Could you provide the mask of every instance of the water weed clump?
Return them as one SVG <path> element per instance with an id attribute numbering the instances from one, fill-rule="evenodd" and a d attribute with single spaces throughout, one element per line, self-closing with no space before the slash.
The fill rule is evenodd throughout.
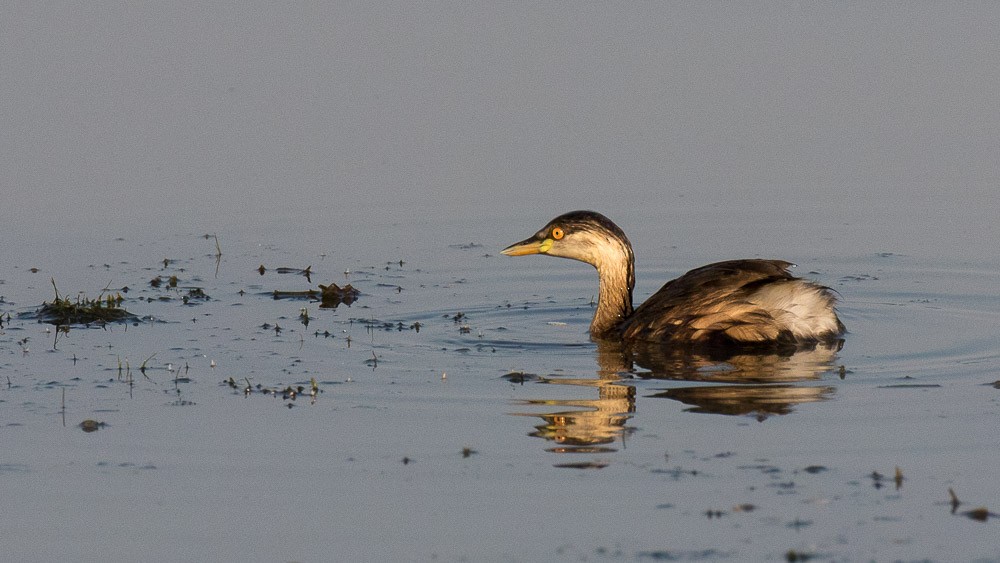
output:
<path id="1" fill-rule="evenodd" d="M 38 321 L 59 326 L 79 324 L 87 325 L 92 324 L 104 325 L 110 322 L 126 322 L 136 317 L 121 306 L 124 299 L 119 292 L 114 295 L 106 294 L 104 289 L 97 298 L 91 299 L 79 296 L 74 300 L 66 296 L 60 296 L 54 280 L 52 279 L 55 296 L 52 302 L 44 302 L 34 314 Z"/>

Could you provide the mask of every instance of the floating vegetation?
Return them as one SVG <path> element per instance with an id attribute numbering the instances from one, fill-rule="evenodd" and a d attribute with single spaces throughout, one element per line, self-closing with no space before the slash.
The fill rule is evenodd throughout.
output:
<path id="1" fill-rule="evenodd" d="M 449 248 L 457 249 L 462 250 L 471 250 L 476 249 L 483 248 L 482 244 L 472 242 L 467 243 L 455 244 L 449 245 Z"/>
<path id="2" fill-rule="evenodd" d="M 904 481 L 904 477 L 901 469 L 897 466 L 894 473 L 893 480 L 896 490 L 900 490 Z M 870 475 L 870 477 L 873 481 L 874 488 L 879 489 L 883 486 L 883 480 L 887 477 L 881 474 L 877 471 L 873 471 Z"/>
<path id="3" fill-rule="evenodd" d="M 319 285 L 321 292 L 321 307 L 336 307 L 338 304 L 343 303 L 349 306 L 356 300 L 360 292 L 350 284 L 340 287 L 336 283 L 332 283 L 326 286 Z"/>
<path id="4" fill-rule="evenodd" d="M 553 464 L 553 467 L 559 468 L 582 469 L 602 469 L 608 466 L 609 462 L 597 461 L 587 461 L 583 462 L 573 462 Z"/>
<path id="5" fill-rule="evenodd" d="M 276 269 L 276 273 L 281 274 L 292 274 L 301 275 L 306 277 L 307 281 L 311 282 L 311 265 L 303 269 L 280 267 Z"/>
<path id="6" fill-rule="evenodd" d="M 303 269 L 297 268 L 281 267 L 275 268 L 275 272 L 279 274 L 295 274 L 304 276 L 311 284 L 311 265 Z M 267 271 L 267 269 L 262 263 L 257 270 L 262 277 Z"/>
<path id="7" fill-rule="evenodd" d="M 308 396 L 310 399 L 310 404 L 314 404 L 319 394 L 322 392 L 316 379 L 311 377 L 309 386 L 299 385 L 294 386 L 288 385 L 283 388 L 273 387 L 268 387 L 261 384 L 251 384 L 249 378 L 244 377 L 242 381 L 238 381 L 232 376 L 220 383 L 238 392 L 242 392 L 244 396 L 248 397 L 252 395 L 261 395 L 275 397 L 279 396 L 284 400 L 289 402 L 287 404 L 288 408 L 292 408 L 292 402 L 296 401 L 300 396 Z"/>
<path id="8" fill-rule="evenodd" d="M 335 283 L 326 286 L 319 284 L 319 291 L 312 289 L 301 291 L 290 291 L 274 290 L 273 295 L 274 299 L 308 299 L 320 301 L 320 308 L 335 308 L 342 303 L 349 306 L 355 302 L 360 294 L 360 291 L 355 288 L 350 284 L 340 287 Z"/>
<path id="9" fill-rule="evenodd" d="M 636 558 L 640 560 L 648 559 L 655 561 L 701 561 L 706 560 L 715 561 L 729 557 L 729 554 L 723 553 L 713 549 L 707 549 L 700 551 L 668 551 L 664 550 L 648 551 L 641 551 L 636 553 Z M 613 552 L 612 555 L 618 555 Z"/>
<path id="10" fill-rule="evenodd" d="M 206 294 L 202 288 L 195 287 L 190 289 L 182 298 L 183 303 L 187 304 L 192 301 L 207 301 L 211 298 Z"/>
<path id="11" fill-rule="evenodd" d="M 520 371 L 516 372 L 510 372 L 501 376 L 501 378 L 509 381 L 513 383 L 522 385 L 526 382 L 533 381 L 538 381 L 541 379 L 537 374 L 527 373 Z"/>
<path id="12" fill-rule="evenodd" d="M 189 304 L 193 301 L 210 301 L 209 295 L 205 293 L 204 289 L 200 287 L 179 287 L 180 280 L 176 274 L 169 276 L 157 276 L 151 279 L 149 283 L 150 287 L 157 289 L 166 285 L 167 288 L 179 291 L 183 289 L 188 290 L 180 297 L 184 304 Z M 163 301 L 169 301 L 173 298 L 162 295 L 158 297 L 148 297 L 146 301 L 151 302 L 156 300 Z"/>
<path id="13" fill-rule="evenodd" d="M 146 377 L 147 363 L 156 356 L 156 353 L 153 353 L 153 354 L 147 357 L 141 364 L 139 370 L 142 374 L 142 375 Z"/>
<path id="14" fill-rule="evenodd" d="M 55 297 L 52 303 L 45 302 L 32 316 L 40 322 L 61 326 L 66 325 L 81 324 L 85 325 L 94 324 L 102 325 L 111 322 L 124 322 L 138 318 L 120 306 L 124 299 L 120 293 L 105 295 L 103 291 L 96 299 L 90 299 L 78 296 L 75 300 L 59 295 L 54 279 L 51 280 L 55 293 Z"/>
<path id="15" fill-rule="evenodd" d="M 963 512 L 961 514 L 973 520 L 984 522 L 991 518 L 996 518 L 1000 517 L 1000 514 L 994 513 L 990 511 L 985 507 L 980 507 L 975 509 Z"/>
<path id="16" fill-rule="evenodd" d="M 85 432 L 89 433 L 97 431 L 98 429 L 106 427 L 108 425 L 104 422 L 100 422 L 90 419 L 86 419 L 79 424 L 79 427 Z"/>
<path id="17" fill-rule="evenodd" d="M 1000 518 L 1000 514 L 992 512 L 985 506 L 962 512 L 957 512 L 958 507 L 963 504 L 958 498 L 953 489 L 949 487 L 948 492 L 950 497 L 951 513 L 965 516 L 973 520 L 981 522 L 985 522 L 991 518 Z"/>
<path id="18" fill-rule="evenodd" d="M 364 327 L 367 333 L 373 333 L 378 330 L 389 332 L 394 331 L 401 332 L 407 330 L 412 330 L 419 333 L 421 329 L 424 325 L 418 321 L 417 322 L 409 323 L 402 321 L 393 322 L 389 321 L 385 321 L 373 318 L 350 318 L 351 323 L 359 323 Z"/>
<path id="19" fill-rule="evenodd" d="M 807 561 L 816 557 L 816 554 L 812 553 L 793 550 L 789 550 L 785 555 L 785 559 L 789 562 L 800 562 Z"/>

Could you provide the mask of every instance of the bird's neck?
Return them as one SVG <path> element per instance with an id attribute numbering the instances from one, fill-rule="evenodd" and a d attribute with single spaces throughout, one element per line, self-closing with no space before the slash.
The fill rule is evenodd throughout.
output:
<path id="1" fill-rule="evenodd" d="M 634 270 L 632 249 L 623 245 L 614 252 L 604 252 L 594 264 L 599 274 L 599 296 L 596 310 L 590 328 L 591 335 L 595 337 L 607 337 L 615 334 L 620 324 L 633 313 L 632 294 L 634 286 Z"/>

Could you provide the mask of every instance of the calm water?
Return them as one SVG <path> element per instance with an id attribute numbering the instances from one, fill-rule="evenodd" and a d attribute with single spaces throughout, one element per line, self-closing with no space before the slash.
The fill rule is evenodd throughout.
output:
<path id="1" fill-rule="evenodd" d="M 2 118 L 3 267 L 0 271 L 0 480 L 4 558 L 23 561 L 85 560 L 775 560 L 794 554 L 825 560 L 996 560 L 998 438 L 1000 270 L 996 161 L 1000 72 L 991 56 L 1000 12 L 877 8 L 831 11 L 778 4 L 747 14 L 725 5 L 668 5 L 608 13 L 603 5 L 476 8 L 448 5 L 189 11 L 153 4 L 112 13 L 95 8 L 2 8 L 14 31 L 5 72 L 10 107 Z M 595 208 L 616 220 L 631 237 L 637 256 L 637 301 L 693 266 L 734 257 L 779 257 L 798 263 L 798 273 L 837 289 L 848 334 L 842 349 L 817 349 L 786 358 L 737 356 L 726 362 L 640 353 L 630 358 L 588 340 L 596 280 L 592 267 L 562 259 L 501 257 L 498 250 L 533 233 L 554 215 L 577 208 Z M 52 279 L 63 296 L 121 293 L 136 322 L 59 331 L 31 316 L 53 294 Z M 306 291 L 332 282 L 361 290 L 356 302 L 323 309 L 316 301 L 273 298 L 273 291 Z M 105 423 L 96 432 L 81 430 L 84 419 Z M 288 386 L 306 391 L 294 399 L 282 396 Z"/>

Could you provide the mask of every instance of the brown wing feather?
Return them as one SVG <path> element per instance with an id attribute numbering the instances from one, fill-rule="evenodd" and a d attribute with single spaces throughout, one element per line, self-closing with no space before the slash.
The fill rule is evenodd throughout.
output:
<path id="1" fill-rule="evenodd" d="M 710 264 L 693 270 L 666 284 L 637 309 L 621 327 L 624 338 L 649 341 L 670 341 L 690 343 L 709 343 L 721 340 L 747 344 L 788 341 L 793 338 L 790 332 L 766 311 L 746 300 L 747 296 L 764 285 L 798 279 L 787 272 L 792 263 L 778 260 L 734 260 Z"/>

